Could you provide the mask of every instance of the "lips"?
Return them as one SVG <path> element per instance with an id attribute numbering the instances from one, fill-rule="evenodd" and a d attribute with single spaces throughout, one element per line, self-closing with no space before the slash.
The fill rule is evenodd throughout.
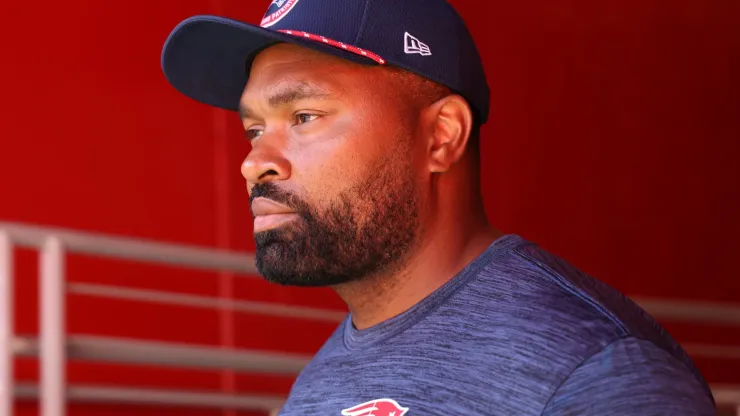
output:
<path id="1" fill-rule="evenodd" d="M 251 204 L 252 213 L 255 217 L 254 222 L 254 234 L 276 228 L 286 223 L 295 220 L 299 215 L 292 209 L 280 203 L 261 197 L 254 199 Z"/>
<path id="2" fill-rule="evenodd" d="M 267 199 L 263 197 L 258 197 L 253 200 L 251 204 L 252 211 L 254 216 L 260 216 L 282 214 L 288 214 L 295 213 L 295 211 L 285 205 L 279 203 L 272 200 Z"/>

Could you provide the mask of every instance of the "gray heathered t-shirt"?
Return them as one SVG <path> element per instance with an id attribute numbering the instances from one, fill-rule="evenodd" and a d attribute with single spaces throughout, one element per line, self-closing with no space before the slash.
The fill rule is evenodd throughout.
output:
<path id="1" fill-rule="evenodd" d="M 707 384 L 680 347 L 650 316 L 615 290 L 581 272 L 560 259 L 514 234 L 499 239 L 448 283 L 404 313 L 367 330 L 355 330 L 349 315 L 299 376 L 280 415 L 286 416 L 571 415 L 716 415 L 715 405 Z"/>

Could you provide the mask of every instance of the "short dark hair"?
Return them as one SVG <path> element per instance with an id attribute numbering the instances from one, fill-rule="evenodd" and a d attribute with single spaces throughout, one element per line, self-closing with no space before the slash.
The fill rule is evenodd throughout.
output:
<path id="1" fill-rule="evenodd" d="M 396 82 L 394 86 L 398 85 L 400 90 L 404 91 L 417 108 L 423 108 L 445 97 L 454 93 L 451 89 L 443 85 L 420 76 L 404 69 L 390 65 L 385 68 L 388 73 Z M 479 152 L 479 145 L 481 124 L 479 115 L 473 109 L 473 123 L 469 140 L 468 148 L 475 152 Z"/>

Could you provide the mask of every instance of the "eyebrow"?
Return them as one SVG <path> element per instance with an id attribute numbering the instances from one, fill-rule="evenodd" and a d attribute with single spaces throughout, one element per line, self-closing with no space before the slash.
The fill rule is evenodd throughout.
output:
<path id="1" fill-rule="evenodd" d="M 279 89 L 269 96 L 268 101 L 269 107 L 276 108 L 301 100 L 309 99 L 320 100 L 330 99 L 331 95 L 327 92 L 311 83 L 305 82 L 300 83 Z M 238 109 L 241 119 L 252 118 L 253 112 L 244 103 L 240 102 Z"/>

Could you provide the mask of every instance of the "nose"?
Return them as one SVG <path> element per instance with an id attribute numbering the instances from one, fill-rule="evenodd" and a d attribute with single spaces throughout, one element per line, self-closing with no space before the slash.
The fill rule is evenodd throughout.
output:
<path id="1" fill-rule="evenodd" d="M 249 188 L 257 184 L 274 181 L 285 180 L 289 178 L 291 174 L 291 164 L 277 148 L 260 145 L 259 147 L 255 146 L 241 165 L 241 173 L 246 180 Z"/>

